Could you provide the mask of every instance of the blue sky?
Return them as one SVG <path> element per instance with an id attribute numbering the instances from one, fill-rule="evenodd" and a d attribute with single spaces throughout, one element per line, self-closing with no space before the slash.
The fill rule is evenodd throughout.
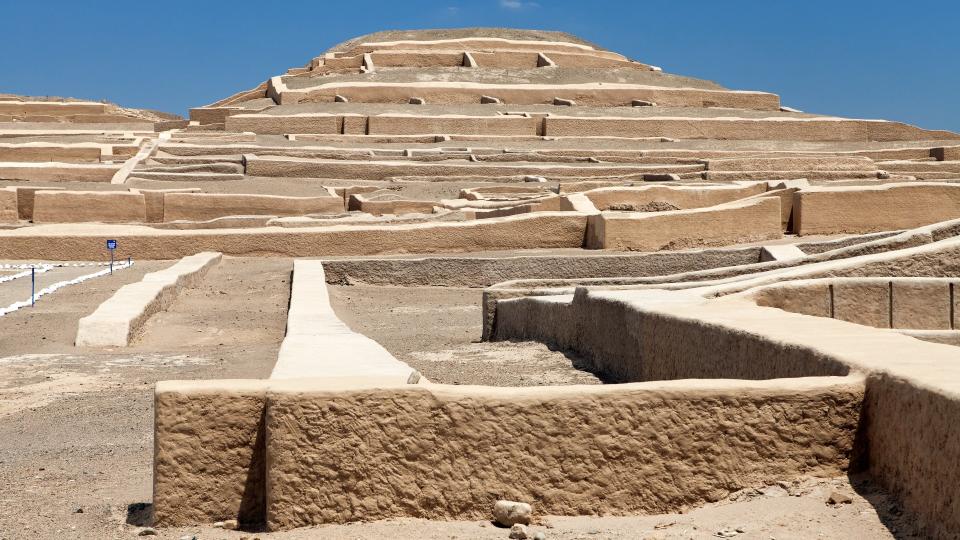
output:
<path id="1" fill-rule="evenodd" d="M 3 48 L 0 58 L 0 92 L 105 99 L 127 106 L 152 108 L 178 113 L 253 86 L 291 66 L 301 65 L 333 44 L 358 35 L 384 29 L 492 26 L 564 30 L 641 61 L 661 66 L 668 72 L 714 80 L 730 88 L 772 91 L 781 95 L 784 104 L 807 111 L 855 117 L 896 119 L 926 127 L 960 131 L 960 5 L 959 1 L 819 0 L 588 1 L 580 0 L 384 0 L 247 2 L 212 0 L 166 0 L 161 2 L 52 0 L 37 3 L 1 0 Z"/>

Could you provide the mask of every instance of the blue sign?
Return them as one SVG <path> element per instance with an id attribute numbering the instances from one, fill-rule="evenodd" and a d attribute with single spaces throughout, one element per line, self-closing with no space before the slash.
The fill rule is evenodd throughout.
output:
<path id="1" fill-rule="evenodd" d="M 108 240 L 107 239 L 106 245 L 108 250 L 115 250 L 117 247 L 117 241 L 112 239 Z"/>

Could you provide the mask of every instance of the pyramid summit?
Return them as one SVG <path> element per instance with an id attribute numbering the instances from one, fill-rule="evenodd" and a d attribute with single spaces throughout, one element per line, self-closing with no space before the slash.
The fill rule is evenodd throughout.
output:
<path id="1" fill-rule="evenodd" d="M 65 518 L 41 525 L 27 521 L 42 507 L 73 507 L 90 494 L 111 493 L 111 512 L 74 511 L 69 517 L 87 537 L 184 534 L 218 537 L 235 528 L 269 538 L 295 528 L 323 527 L 296 534 L 404 538 L 490 537 L 510 537 L 687 536 L 692 529 L 719 537 L 955 537 L 960 534 L 960 446 L 955 427 L 960 419 L 960 134 L 901 123 L 799 112 L 763 89 L 732 89 L 657 65 L 657 58 L 630 58 L 563 32 L 491 28 L 379 32 L 351 39 L 218 101 L 190 109 L 188 118 L 91 101 L 0 94 L 0 374 L 12 399 L 0 401 L 0 433 L 17 433 L 15 447 L 0 446 L 0 461 L 15 464 L 4 478 L 22 495 L 0 501 L 0 530 L 18 536 L 59 537 Z M 55 465 L 62 448 L 69 448 L 70 468 Z"/>

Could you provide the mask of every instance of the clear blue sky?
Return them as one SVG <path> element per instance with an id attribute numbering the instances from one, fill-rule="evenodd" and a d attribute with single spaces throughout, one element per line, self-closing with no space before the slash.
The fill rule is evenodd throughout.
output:
<path id="1" fill-rule="evenodd" d="M 112 1 L 50 0 L 41 3 L 0 0 L 3 44 L 0 54 L 0 92 L 105 99 L 127 106 L 152 108 L 183 114 L 189 107 L 202 105 L 253 86 L 291 66 L 301 65 L 332 45 L 352 37 L 384 29 L 493 26 L 563 30 L 640 61 L 662 66 L 666 71 L 714 80 L 730 88 L 772 91 L 781 95 L 784 104 L 807 111 L 856 117 L 897 119 L 925 127 L 960 130 L 960 1 L 822 0 L 661 0 L 656 2 L 585 0 L 370 0 L 326 1 L 284 0 L 253 2 L 209 0 Z"/>

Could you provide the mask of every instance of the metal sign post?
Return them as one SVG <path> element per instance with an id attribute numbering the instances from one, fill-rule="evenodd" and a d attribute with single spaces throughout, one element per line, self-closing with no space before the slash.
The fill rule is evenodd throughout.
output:
<path id="1" fill-rule="evenodd" d="M 114 252 L 117 247 L 117 241 L 114 239 L 108 239 L 106 242 L 106 246 L 110 253 L 110 270 L 111 276 L 113 272 L 114 256 Z"/>
<path id="2" fill-rule="evenodd" d="M 35 267 L 31 266 L 31 307 L 35 307 Z"/>

